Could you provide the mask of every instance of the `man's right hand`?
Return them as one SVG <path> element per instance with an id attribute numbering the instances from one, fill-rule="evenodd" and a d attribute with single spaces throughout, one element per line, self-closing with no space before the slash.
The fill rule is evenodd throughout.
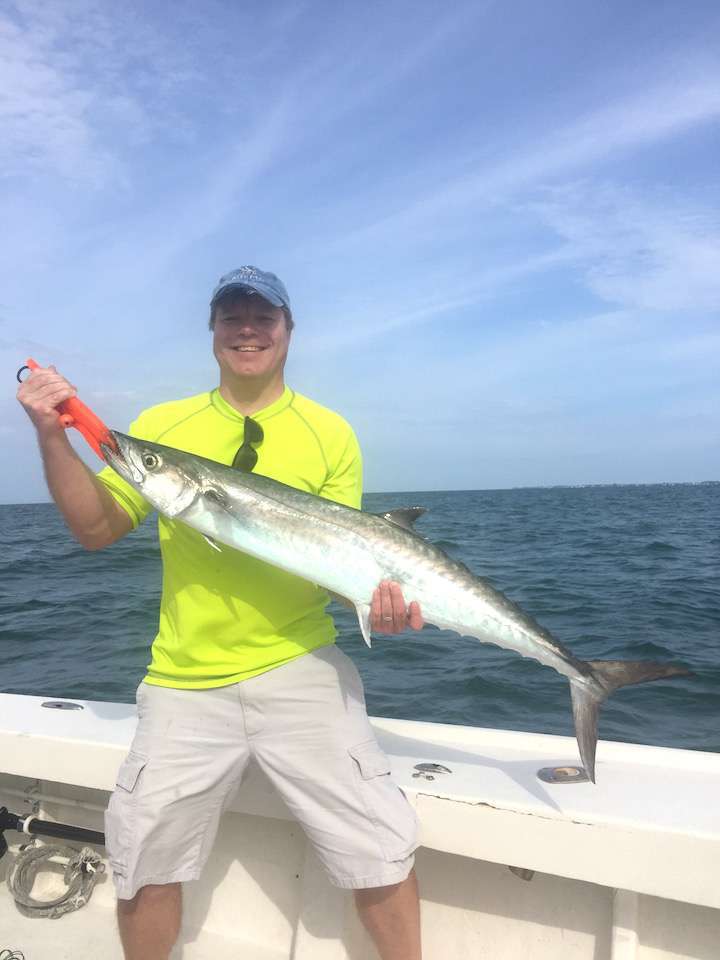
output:
<path id="1" fill-rule="evenodd" d="M 17 391 L 17 398 L 36 427 L 46 479 L 50 493 L 70 530 L 81 545 L 92 550 L 99 549 L 114 542 L 132 529 L 132 521 L 128 513 L 117 503 L 104 485 L 83 461 L 68 440 L 57 409 L 58 404 L 77 395 L 76 388 L 52 366 L 33 370 Z"/>
<path id="2" fill-rule="evenodd" d="M 56 408 L 61 402 L 77 395 L 77 390 L 66 378 L 59 374 L 54 366 L 34 370 L 21 384 L 17 392 L 17 399 L 23 407 L 41 436 L 46 437 L 64 429 L 60 421 L 58 412 Z"/>

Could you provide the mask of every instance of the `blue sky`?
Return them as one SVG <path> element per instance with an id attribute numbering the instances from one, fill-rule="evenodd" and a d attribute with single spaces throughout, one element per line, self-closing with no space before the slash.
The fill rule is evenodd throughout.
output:
<path id="1" fill-rule="evenodd" d="M 59 366 L 104 421 L 121 430 L 149 404 L 206 390 L 217 384 L 206 320 L 210 292 L 219 274 L 246 262 L 277 272 L 289 288 L 297 323 L 286 376 L 292 387 L 344 413 L 361 437 L 368 490 L 468 489 L 565 483 L 695 481 L 720 478 L 720 135 L 720 8 L 715 2 L 544 2 L 193 3 L 0 2 L 0 347 L 7 386 L 0 425 L 5 455 L 0 502 L 47 500 L 31 427 L 15 399 L 14 372 L 26 356 Z"/>

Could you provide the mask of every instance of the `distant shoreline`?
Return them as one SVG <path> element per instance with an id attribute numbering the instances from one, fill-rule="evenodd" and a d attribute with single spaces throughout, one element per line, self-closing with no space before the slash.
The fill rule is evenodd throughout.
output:
<path id="1" fill-rule="evenodd" d="M 413 496 L 426 494 L 449 493 L 489 493 L 506 492 L 522 490 L 560 490 L 598 488 L 697 486 L 707 486 L 720 485 L 720 480 L 705 480 L 701 481 L 663 481 L 641 482 L 596 482 L 514 486 L 502 487 L 472 488 L 442 488 L 418 490 L 365 490 L 363 495 L 380 496 Z M 44 505 L 52 505 L 52 499 L 21 502 L 6 502 L 0 503 L 0 507 Z"/>

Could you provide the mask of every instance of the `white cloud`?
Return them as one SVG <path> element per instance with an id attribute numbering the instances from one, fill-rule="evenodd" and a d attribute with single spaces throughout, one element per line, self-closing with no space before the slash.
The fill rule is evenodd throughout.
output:
<path id="1" fill-rule="evenodd" d="M 42 39 L 29 33 L 7 18 L 0 20 L 0 121 L 3 133 L 0 143 L 0 155 L 4 176 L 26 174 L 29 168 L 54 169 L 61 176 L 83 176 L 95 179 L 104 160 L 103 152 L 95 142 L 87 118 L 91 95 L 76 84 L 67 71 L 52 63 Z"/>
<path id="2" fill-rule="evenodd" d="M 412 289 L 395 290 L 392 299 L 382 298 L 378 304 L 376 292 L 372 298 L 376 301 L 372 306 L 357 302 L 353 309 L 342 313 L 343 327 L 332 325 L 327 317 L 316 318 L 315 327 L 319 332 L 305 336 L 297 351 L 301 356 L 333 352 L 388 336 L 408 328 L 419 328 L 446 314 L 463 310 L 500 296 L 508 286 L 536 274 L 557 268 L 574 260 L 575 253 L 570 246 L 563 245 L 547 252 L 497 265 L 475 273 L 470 281 L 447 275 L 441 282 L 437 273 L 425 278 L 425 284 L 417 282 Z"/>
<path id="3" fill-rule="evenodd" d="M 15 0 L 0 17 L 0 118 L 3 134 L 0 146 L 3 174 L 23 179 L 34 172 L 59 180 L 82 185 L 84 189 L 123 184 L 131 151 L 159 128 L 180 138 L 183 122 L 172 97 L 178 84 L 192 80 L 191 59 L 182 46 L 174 46 L 169 38 L 143 18 L 121 15 L 116 7 L 93 0 L 68 0 L 54 4 Z"/>
<path id="4" fill-rule="evenodd" d="M 590 289 L 603 299 L 629 308 L 664 311 L 712 311 L 720 309 L 720 218 L 712 208 L 700 208 L 666 191 L 638 191 L 610 184 L 584 183 L 545 191 L 544 198 L 530 206 L 575 250 Z"/>
<path id="5" fill-rule="evenodd" d="M 160 277 L 174 258 L 198 242 L 212 235 L 238 206 L 257 180 L 268 173 L 282 155 L 294 131 L 292 112 L 289 103 L 278 100 L 272 104 L 258 123 L 248 121 L 241 136 L 224 145 L 221 156 L 212 156 L 199 163 L 193 189 L 179 197 L 172 195 L 157 201 L 153 208 L 138 215 L 118 233 L 114 223 L 97 225 L 91 249 L 87 250 L 86 266 L 97 290 L 111 284 L 129 291 L 143 289 L 149 276 Z"/>
<path id="6" fill-rule="evenodd" d="M 438 228 L 444 218 L 464 219 L 497 202 L 504 202 L 521 192 L 550 183 L 559 176 L 570 174 L 579 167 L 588 168 L 620 153 L 634 150 L 683 133 L 693 126 L 710 122 L 720 117 L 720 73 L 708 72 L 699 78 L 693 68 L 673 78 L 672 84 L 656 80 L 648 89 L 630 94 L 607 107 L 590 112 L 585 116 L 560 126 L 545 137 L 517 148 L 505 146 L 503 155 L 491 162 L 477 161 L 471 174 L 451 179 L 437 189 L 425 192 L 404 207 L 350 234 L 345 242 L 367 244 L 396 236 L 415 235 L 426 223 Z"/>

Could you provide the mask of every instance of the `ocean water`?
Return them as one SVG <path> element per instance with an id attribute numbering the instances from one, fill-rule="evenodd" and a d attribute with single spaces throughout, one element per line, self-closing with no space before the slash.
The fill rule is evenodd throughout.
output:
<path id="1" fill-rule="evenodd" d="M 720 483 L 375 494 L 365 497 L 365 509 L 380 511 L 403 505 L 422 505 L 429 511 L 418 521 L 417 530 L 511 597 L 583 659 L 651 659 L 685 664 L 695 675 L 620 690 L 602 711 L 600 735 L 605 738 L 720 752 Z M 157 620 L 161 570 L 154 521 L 105 551 L 90 554 L 74 543 L 52 505 L 0 505 L 0 692 L 131 702 L 144 671 Z M 573 733 L 567 682 L 550 669 L 498 648 L 431 627 L 397 637 L 377 637 L 371 651 L 365 647 L 352 612 L 333 604 L 341 647 L 356 661 L 365 682 L 369 713 L 376 715 L 569 735 Z"/>

